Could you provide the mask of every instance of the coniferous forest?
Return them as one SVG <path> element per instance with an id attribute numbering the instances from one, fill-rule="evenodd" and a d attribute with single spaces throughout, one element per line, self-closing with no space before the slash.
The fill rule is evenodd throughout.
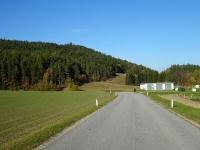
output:
<path id="1" fill-rule="evenodd" d="M 75 88 L 81 84 L 93 81 L 100 81 L 108 79 L 115 76 L 118 73 L 126 73 L 126 84 L 133 85 L 138 85 L 145 82 L 175 82 L 175 84 L 184 85 L 200 84 L 200 66 L 196 65 L 174 65 L 171 67 L 160 73 L 156 71 L 141 65 L 139 65 L 107 55 L 86 47 L 72 44 L 72 43 L 61 45 L 53 43 L 8 40 L 0 39 L 0 89 L 22 89 L 26 90 L 30 89 L 37 90 L 59 90 L 65 87 Z"/>
<path id="2" fill-rule="evenodd" d="M 135 69 L 134 76 L 134 81 L 132 76 L 128 76 L 127 80 L 127 84 L 137 84 L 143 81 L 157 81 L 158 72 L 152 70 L 143 66 L 140 66 L 130 62 L 112 57 L 85 47 L 83 46 L 75 45 L 71 43 L 63 45 L 53 44 L 55 43 L 33 42 L 23 41 L 9 40 L 5 40 L 1 39 L 0 42 L 0 89 L 21 89 L 28 90 L 26 89 L 45 90 L 57 90 L 66 86 L 72 83 L 75 85 L 79 85 L 88 82 L 105 80 L 109 78 L 113 77 L 118 73 L 125 73 L 129 71 Z M 137 76 L 141 81 L 136 80 Z M 141 77 L 142 74 L 145 77 Z M 147 76 L 151 75 L 151 77 Z"/>

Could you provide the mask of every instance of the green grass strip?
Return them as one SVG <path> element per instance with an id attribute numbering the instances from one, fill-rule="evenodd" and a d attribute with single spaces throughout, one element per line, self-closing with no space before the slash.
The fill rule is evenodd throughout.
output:
<path id="1" fill-rule="evenodd" d="M 150 95 L 149 93 L 149 97 L 153 100 L 160 104 L 166 108 L 171 110 L 187 118 L 188 119 L 192 120 L 199 124 L 200 124 L 200 109 L 198 108 L 196 108 L 189 106 L 183 104 L 178 102 L 175 102 L 175 105 L 173 109 L 171 109 L 170 104 L 170 100 L 166 99 L 161 97 L 155 93 L 151 93 Z"/>

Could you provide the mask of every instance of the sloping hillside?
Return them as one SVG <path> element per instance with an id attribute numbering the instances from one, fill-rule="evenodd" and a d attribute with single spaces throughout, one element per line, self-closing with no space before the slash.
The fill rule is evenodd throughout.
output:
<path id="1" fill-rule="evenodd" d="M 179 85 L 190 86 L 196 84 L 200 84 L 200 66 L 198 65 L 186 64 L 188 65 L 173 65 L 169 68 L 162 72 L 161 73 L 160 75 L 161 81 L 169 81 L 174 82 Z"/>
<path id="2" fill-rule="evenodd" d="M 124 60 L 118 59 L 113 57 L 82 46 L 70 44 L 63 45 L 59 45 L 54 43 L 34 42 L 23 41 L 5 40 L 0 40 L 0 89 L 28 89 L 32 88 L 40 90 L 49 90 L 56 89 L 59 87 L 65 86 L 69 81 L 74 83 L 77 85 L 93 81 L 99 81 L 106 80 L 113 77 L 118 73 L 123 73 L 127 72 L 130 68 L 139 66 Z M 139 67 L 141 71 L 147 67 Z"/>
<path id="3" fill-rule="evenodd" d="M 110 92 L 111 89 L 112 92 L 119 91 L 133 91 L 135 87 L 136 88 L 138 88 L 132 85 L 127 85 L 125 84 L 126 80 L 126 74 L 117 73 L 116 77 L 109 79 L 105 81 L 97 82 L 92 82 L 85 84 L 80 87 L 82 89 L 80 90 L 89 91 L 97 91 L 95 90 L 102 91 L 106 91 Z"/>

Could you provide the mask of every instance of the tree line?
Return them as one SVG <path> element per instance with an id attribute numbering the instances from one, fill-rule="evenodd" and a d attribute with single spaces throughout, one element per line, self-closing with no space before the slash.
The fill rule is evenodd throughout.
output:
<path id="1" fill-rule="evenodd" d="M 151 82 L 173 82 L 178 85 L 188 86 L 189 85 L 200 84 L 200 66 L 188 64 L 186 65 L 174 65 L 160 73 L 144 66 L 135 64 L 124 60 L 118 59 L 86 47 L 70 43 L 61 45 L 53 43 L 20 41 L 0 39 L 0 89 L 22 89 L 26 90 L 30 89 L 41 90 L 59 90 L 67 86 L 71 88 L 75 88 L 81 84 L 93 81 L 99 81 L 106 80 L 116 75 L 116 73 L 126 73 L 126 84 L 133 85 L 139 85 L 140 83 Z"/>
<path id="2" fill-rule="evenodd" d="M 163 81 L 168 81 L 173 82 L 177 85 L 185 86 L 200 85 L 200 66 L 198 65 L 187 64 L 185 65 L 172 65 L 171 67 L 160 73 L 160 80 Z"/>
<path id="3" fill-rule="evenodd" d="M 169 68 L 165 70 L 160 73 L 156 71 L 153 71 L 147 68 L 145 68 L 142 66 L 137 66 L 139 65 L 134 66 L 128 70 L 126 78 L 126 83 L 129 84 L 138 85 L 141 83 L 163 82 L 174 82 L 175 84 L 176 85 L 185 86 L 200 85 L 200 66 L 196 65 L 188 64 L 184 65 L 173 65 Z"/>
<path id="4" fill-rule="evenodd" d="M 12 40 L 8 40 L 0 39 L 0 89 L 22 89 L 26 90 L 30 89 L 43 90 L 56 90 L 67 86 L 74 87 L 74 85 L 80 85 L 87 82 L 105 80 L 109 78 L 113 77 L 118 73 L 126 73 L 131 68 L 138 67 L 138 72 L 133 74 L 139 77 L 142 71 L 147 67 L 137 65 L 124 60 L 118 59 L 108 55 L 99 52 L 92 49 L 70 43 L 61 45 L 53 43 L 37 42 L 33 42 Z M 143 72 L 144 78 L 148 78 L 148 74 L 153 74 L 151 69 L 147 69 L 147 72 Z"/>
<path id="5" fill-rule="evenodd" d="M 159 75 L 158 71 L 154 71 L 154 70 L 148 68 L 141 65 L 134 65 L 127 71 L 126 78 L 126 84 L 133 85 L 139 85 L 140 83 L 153 82 L 158 82 L 159 80 Z"/>

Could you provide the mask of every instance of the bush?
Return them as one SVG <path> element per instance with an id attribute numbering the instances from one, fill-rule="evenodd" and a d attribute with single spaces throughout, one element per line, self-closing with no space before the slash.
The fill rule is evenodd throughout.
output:
<path id="1" fill-rule="evenodd" d="M 185 91 L 185 88 L 181 87 L 180 87 L 179 86 L 178 91 L 183 91 L 181 92 Z"/>

